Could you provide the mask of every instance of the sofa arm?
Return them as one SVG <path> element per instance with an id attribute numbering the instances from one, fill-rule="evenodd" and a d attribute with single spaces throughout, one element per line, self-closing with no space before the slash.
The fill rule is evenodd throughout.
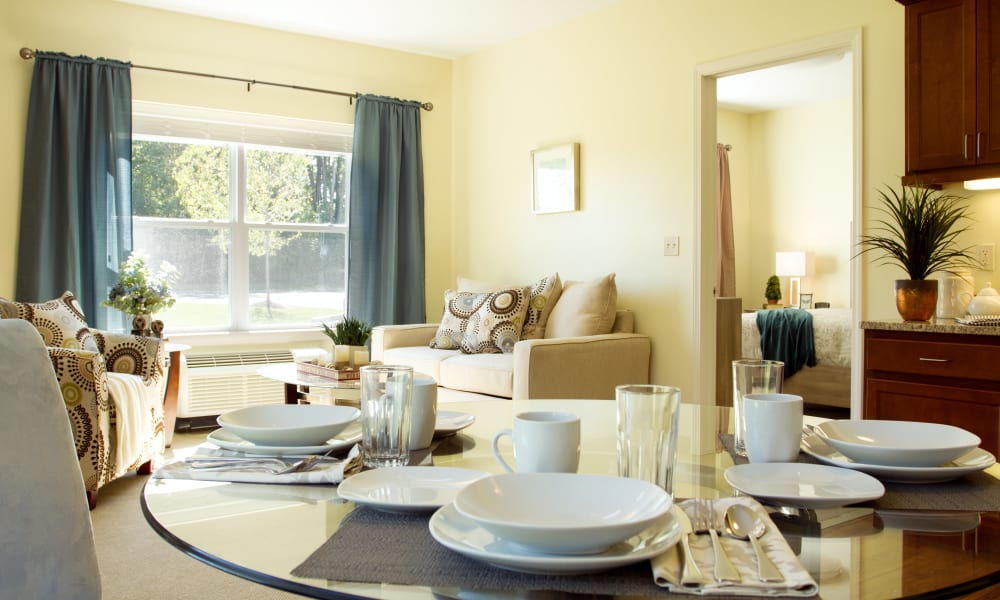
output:
<path id="1" fill-rule="evenodd" d="M 651 342 L 647 335 L 628 333 L 613 333 L 602 335 L 547 339 L 522 340 L 514 345 L 513 399 L 579 398 L 586 399 L 614 399 L 615 387 L 622 384 L 646 384 L 649 380 Z"/>
<path id="2" fill-rule="evenodd" d="M 425 323 L 421 324 L 391 325 L 377 326 L 373 328 L 371 338 L 371 360 L 382 362 L 385 350 L 398 347 L 429 346 L 437 331 L 439 324 L 435 323 Z"/>
<path id="3" fill-rule="evenodd" d="M 96 491 L 100 485 L 106 482 L 105 472 L 109 463 L 112 446 L 108 433 L 111 429 L 111 404 L 108 397 L 107 378 L 105 372 L 105 362 L 99 354 L 83 350 L 47 347 L 48 352 L 68 414 L 85 485 L 88 491 Z"/>
<path id="4" fill-rule="evenodd" d="M 101 353 L 107 364 L 107 371 L 141 376 L 147 386 L 164 379 L 167 353 L 163 339 L 92 329 Z"/>

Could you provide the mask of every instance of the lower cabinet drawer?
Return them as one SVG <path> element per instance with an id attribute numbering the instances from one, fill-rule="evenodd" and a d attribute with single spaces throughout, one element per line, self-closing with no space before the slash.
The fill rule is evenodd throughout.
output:
<path id="1" fill-rule="evenodd" d="M 870 338 L 865 339 L 865 371 L 877 371 L 957 378 L 961 378 L 1000 382 L 1000 346 L 984 344 L 952 343 Z"/>

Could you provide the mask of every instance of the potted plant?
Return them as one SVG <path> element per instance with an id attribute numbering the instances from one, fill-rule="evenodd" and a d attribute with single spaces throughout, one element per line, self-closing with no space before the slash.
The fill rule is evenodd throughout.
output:
<path id="1" fill-rule="evenodd" d="M 364 321 L 345 315 L 333 328 L 322 322 L 324 332 L 334 344 L 334 362 L 338 367 L 346 365 L 355 368 L 368 364 L 369 353 L 365 345 L 370 337 L 371 333 L 371 326 Z"/>
<path id="2" fill-rule="evenodd" d="M 133 252 L 119 267 L 118 280 L 110 291 L 108 300 L 102 301 L 102 305 L 120 310 L 133 318 L 133 334 L 146 336 L 162 333 L 162 322 L 157 321 L 158 326 L 154 328 L 151 316 L 174 305 L 176 299 L 171 288 L 176 281 L 179 275 L 175 267 L 166 261 L 161 262 L 159 271 L 154 273 L 147 263 L 147 257 L 139 252 Z"/>
<path id="3" fill-rule="evenodd" d="M 768 278 L 764 295 L 769 305 L 770 304 L 776 304 L 782 296 L 780 285 L 780 280 L 777 275 L 773 275 Z"/>
<path id="4" fill-rule="evenodd" d="M 952 272 L 956 269 L 977 265 L 969 248 L 958 248 L 956 239 L 970 227 L 964 223 L 970 219 L 964 198 L 923 187 L 903 186 L 901 192 L 888 186 L 886 190 L 879 190 L 881 204 L 878 208 L 886 217 L 876 221 L 871 233 L 862 236 L 859 243 L 861 249 L 856 256 L 874 251 L 878 256 L 877 263 L 900 266 L 910 278 L 895 280 L 896 307 L 904 321 L 928 321 L 933 315 L 937 305 L 938 280 L 926 279 L 935 272 Z"/>

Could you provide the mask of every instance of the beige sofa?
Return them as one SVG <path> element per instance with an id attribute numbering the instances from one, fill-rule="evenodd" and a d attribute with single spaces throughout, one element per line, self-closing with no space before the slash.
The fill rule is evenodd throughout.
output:
<path id="1" fill-rule="evenodd" d="M 433 377 L 442 388 L 497 397 L 519 399 L 574 398 L 614 399 L 614 386 L 627 383 L 649 383 L 650 337 L 634 332 L 634 316 L 631 311 L 616 308 L 617 295 L 612 274 L 591 282 L 568 282 L 564 288 L 555 274 L 558 291 L 545 298 L 533 293 L 530 302 L 536 308 L 544 306 L 543 314 L 527 317 L 522 333 L 530 338 L 515 341 L 509 346 L 499 341 L 508 351 L 470 352 L 438 342 L 444 329 L 441 323 L 431 323 L 374 327 L 372 337 L 372 359 L 387 364 L 404 364 Z M 473 293 L 492 286 L 459 279 L 459 290 L 473 288 Z M 447 306 L 455 301 L 455 292 L 448 291 L 443 322 L 449 317 Z M 536 292 L 545 288 L 544 279 L 528 290 Z"/>

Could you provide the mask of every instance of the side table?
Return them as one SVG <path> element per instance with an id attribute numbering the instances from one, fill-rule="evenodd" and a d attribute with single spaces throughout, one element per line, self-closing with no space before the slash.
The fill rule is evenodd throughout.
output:
<path id="1" fill-rule="evenodd" d="M 264 366 L 257 371 L 263 377 L 283 382 L 285 386 L 285 404 L 297 404 L 305 400 L 310 388 L 331 389 L 336 390 L 340 397 L 336 398 L 335 401 L 357 402 L 360 398 L 360 381 L 338 381 L 304 373 L 298 373 L 296 365 L 292 363 L 282 363 Z"/>
<path id="2" fill-rule="evenodd" d="M 166 376 L 166 387 L 163 406 L 165 443 L 167 448 L 171 447 L 176 420 L 180 381 L 180 373 L 182 357 L 181 353 L 190 349 L 191 345 L 167 342 L 165 347 L 169 357 L 168 370 Z"/>

